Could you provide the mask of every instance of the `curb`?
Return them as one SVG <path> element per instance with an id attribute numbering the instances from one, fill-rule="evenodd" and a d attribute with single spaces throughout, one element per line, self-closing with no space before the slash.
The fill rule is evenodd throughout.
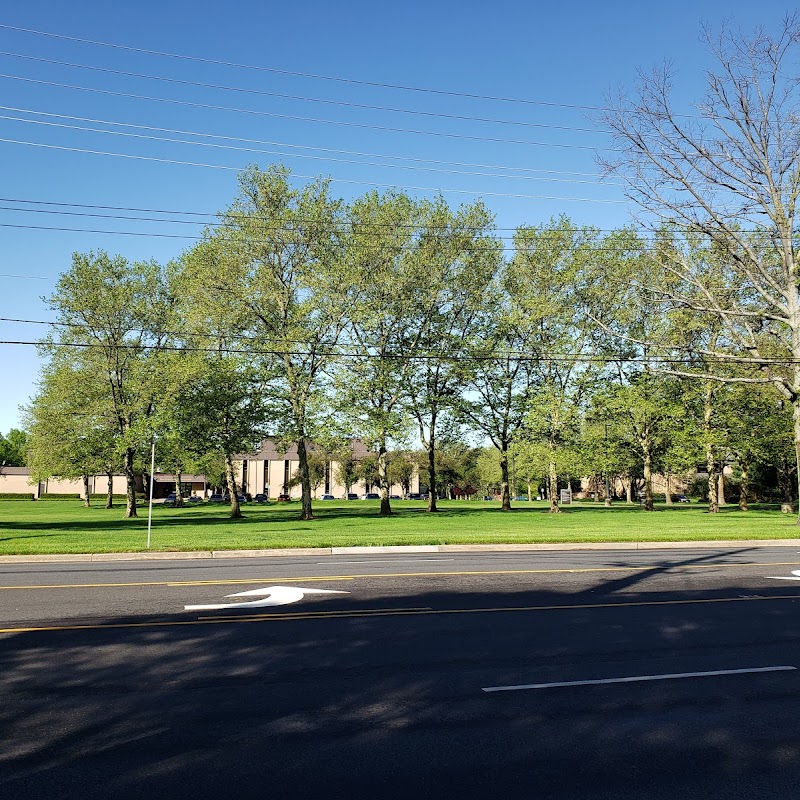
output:
<path id="1" fill-rule="evenodd" d="M 0 556 L 0 564 L 38 563 L 138 561 L 290 557 L 304 556 L 361 555 L 395 553 L 520 552 L 550 551 L 708 549 L 754 547 L 800 547 L 800 538 L 787 539 L 690 541 L 581 543 L 480 544 L 369 546 L 314 548 L 258 549 L 232 550 L 156 552 L 125 552 L 90 554 L 64 554 L 8 555 Z"/>

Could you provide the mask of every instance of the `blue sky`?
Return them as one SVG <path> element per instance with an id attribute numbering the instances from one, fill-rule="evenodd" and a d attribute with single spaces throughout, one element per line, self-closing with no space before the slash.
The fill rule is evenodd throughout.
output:
<path id="1" fill-rule="evenodd" d="M 317 79 L 158 56 L 0 28 L 0 318 L 52 320 L 45 301 L 74 251 L 102 249 L 134 259 L 170 260 L 193 241 L 201 228 L 180 212 L 214 212 L 226 206 L 235 193 L 236 168 L 282 160 L 300 175 L 328 175 L 338 195 L 349 199 L 377 185 L 406 187 L 419 196 L 440 188 L 452 204 L 483 197 L 501 227 L 540 223 L 563 212 L 578 222 L 609 228 L 629 222 L 631 210 L 618 187 L 598 183 L 596 152 L 610 143 L 589 112 L 564 106 L 601 106 L 609 89 L 633 87 L 637 71 L 670 59 L 674 62 L 676 100 L 686 108 L 701 96 L 708 57 L 699 38 L 701 21 L 716 29 L 726 19 L 749 31 L 757 25 L 776 28 L 786 6 L 753 2 L 644 4 L 636 3 L 334 3 L 211 2 L 31 2 L 3 5 L 0 24 L 135 47 L 299 72 L 560 104 L 547 105 L 480 100 Z M 19 424 L 19 408 L 34 392 L 39 366 L 33 346 L 1 344 L 0 433 Z M 0 340 L 32 341 L 44 335 L 43 325 L 0 321 Z M 76 204 L 172 212 L 163 214 L 81 208 Z M 75 215 L 156 216 L 156 222 Z M 341 103 L 381 106 L 421 113 L 356 108 Z M 109 234 L 35 229 L 31 227 L 113 231 Z M 174 81 L 218 84 L 228 89 L 202 87 Z M 435 115 L 470 117 L 458 121 Z"/>

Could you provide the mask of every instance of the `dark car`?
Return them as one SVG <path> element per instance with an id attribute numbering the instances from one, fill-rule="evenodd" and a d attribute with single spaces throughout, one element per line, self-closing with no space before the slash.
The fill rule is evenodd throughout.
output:
<path id="1" fill-rule="evenodd" d="M 164 505 L 175 505 L 177 501 L 177 497 L 175 492 L 172 492 L 165 497 L 164 501 Z"/>
<path id="2" fill-rule="evenodd" d="M 682 494 L 675 497 L 675 501 L 681 503 L 690 503 L 690 499 L 686 496 Z"/>
<path id="3" fill-rule="evenodd" d="M 390 500 L 400 500 L 401 498 L 399 495 L 395 494 L 391 494 L 389 497 Z"/>
<path id="4" fill-rule="evenodd" d="M 409 500 L 418 500 L 422 499 L 422 497 L 420 493 L 411 493 L 407 496 Z"/>
<path id="5" fill-rule="evenodd" d="M 291 502 L 292 499 L 290 495 L 286 494 L 280 494 L 277 498 L 277 502 Z"/>
<path id="6" fill-rule="evenodd" d="M 380 499 L 380 495 L 376 493 L 368 493 L 364 495 L 364 499 L 369 500 L 376 500 Z"/>
<path id="7" fill-rule="evenodd" d="M 213 493 L 209 498 L 209 503 L 222 503 L 227 502 L 223 495 L 218 493 Z"/>
<path id="8" fill-rule="evenodd" d="M 347 500 L 358 500 L 358 495 L 354 493 L 349 493 L 345 496 Z"/>
<path id="9" fill-rule="evenodd" d="M 261 504 L 268 503 L 269 501 L 267 495 L 263 493 L 259 493 L 254 496 L 254 502 Z"/>
<path id="10" fill-rule="evenodd" d="M 321 498 L 321 500 L 326 501 L 336 500 L 334 496 L 330 494 L 323 494 Z"/>
<path id="11" fill-rule="evenodd" d="M 196 495 L 193 495 L 188 498 L 187 502 L 193 504 L 202 503 L 202 499 L 201 497 Z"/>

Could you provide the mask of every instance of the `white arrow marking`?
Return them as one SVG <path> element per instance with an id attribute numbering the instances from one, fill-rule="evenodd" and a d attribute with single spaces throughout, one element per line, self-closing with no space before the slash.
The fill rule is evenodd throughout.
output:
<path id="1" fill-rule="evenodd" d="M 767 576 L 768 578 L 785 580 L 800 581 L 800 570 L 793 570 L 791 576 Z"/>
<path id="2" fill-rule="evenodd" d="M 345 591 L 310 588 L 279 586 L 271 586 L 227 595 L 226 597 L 261 596 L 266 595 L 263 599 L 245 602 L 235 603 L 188 605 L 183 608 L 188 611 L 202 611 L 219 610 L 231 608 L 251 608 L 284 605 L 294 603 L 302 599 L 305 594 L 339 594 L 350 593 Z"/>

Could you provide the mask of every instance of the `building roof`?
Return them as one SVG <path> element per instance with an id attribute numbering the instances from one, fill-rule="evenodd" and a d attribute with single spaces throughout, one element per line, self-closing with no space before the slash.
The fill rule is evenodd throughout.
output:
<path id="1" fill-rule="evenodd" d="M 25 467 L 4 466 L 0 466 L 0 475 L 19 475 L 28 476 L 31 474 L 29 468 Z"/>
<path id="2" fill-rule="evenodd" d="M 236 459 L 254 459 L 274 461 L 288 460 L 293 461 L 298 460 L 297 444 L 293 443 L 286 449 L 280 447 L 273 439 L 266 439 L 261 442 L 261 447 L 255 452 L 237 456 Z M 361 439 L 355 438 L 350 441 L 354 458 L 362 458 L 370 455 L 370 451 Z M 320 446 L 310 441 L 306 441 L 307 452 L 312 452 L 323 449 Z"/>

